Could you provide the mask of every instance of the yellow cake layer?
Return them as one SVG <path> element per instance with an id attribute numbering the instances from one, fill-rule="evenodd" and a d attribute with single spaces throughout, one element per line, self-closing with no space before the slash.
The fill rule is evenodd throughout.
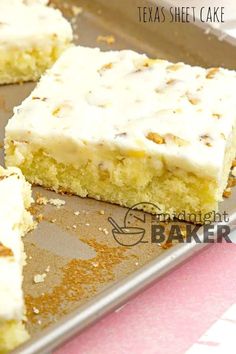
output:
<path id="1" fill-rule="evenodd" d="M 161 211 L 172 215 L 184 211 L 187 213 L 200 213 L 205 214 L 218 209 L 218 202 L 221 197 L 228 175 L 228 170 L 235 152 L 235 147 L 228 150 L 227 156 L 226 177 L 223 184 L 219 187 L 216 180 L 208 178 L 201 178 L 192 173 L 186 172 L 177 168 L 171 171 L 166 170 L 162 172 L 161 176 L 158 176 L 149 159 L 142 157 L 127 157 L 119 160 L 115 159 L 109 162 L 112 166 L 109 170 L 88 161 L 78 169 L 70 165 L 58 163 L 43 150 L 33 151 L 25 149 L 25 144 L 21 144 L 14 145 L 12 142 L 8 147 L 6 161 L 7 165 L 16 165 L 21 168 L 22 172 L 31 183 L 41 185 L 53 190 L 72 193 L 82 197 L 91 197 L 130 207 L 138 203 L 145 202 L 149 202 L 153 203 L 159 207 Z M 17 159 L 20 154 L 22 163 Z M 147 211 L 152 212 L 151 206 Z"/>
<path id="2" fill-rule="evenodd" d="M 21 344 L 29 338 L 29 335 L 26 330 L 24 326 L 21 322 L 13 321 L 9 321 L 2 324 L 0 322 L 0 354 L 3 354 L 14 349 L 16 347 Z"/>
<path id="3" fill-rule="evenodd" d="M 38 80 L 45 71 L 46 69 L 50 68 L 63 51 L 70 45 L 67 41 L 62 45 L 58 46 L 58 42 L 54 42 L 50 48 L 46 51 L 41 48 L 34 48 L 27 50 L 22 50 L 10 48 L 7 50 L 0 50 L 0 84 L 19 83 L 19 82 L 34 81 Z"/>

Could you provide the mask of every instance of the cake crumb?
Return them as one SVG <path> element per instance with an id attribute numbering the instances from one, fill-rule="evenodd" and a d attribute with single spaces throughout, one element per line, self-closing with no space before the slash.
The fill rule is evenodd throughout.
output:
<path id="1" fill-rule="evenodd" d="M 50 221 L 51 223 L 55 223 L 56 221 L 55 217 L 54 219 L 50 219 Z"/>
<path id="2" fill-rule="evenodd" d="M 160 245 L 162 249 L 167 249 L 173 246 L 173 243 L 171 242 L 167 242 L 160 244 Z"/>
<path id="3" fill-rule="evenodd" d="M 32 310 L 34 314 L 39 314 L 39 309 L 35 307 L 33 307 Z"/>
<path id="4" fill-rule="evenodd" d="M 105 211 L 104 210 L 100 210 L 99 213 L 100 215 L 104 215 L 105 213 Z"/>
<path id="5" fill-rule="evenodd" d="M 88 223 L 84 224 L 87 226 L 90 226 L 90 224 Z"/>
<path id="6" fill-rule="evenodd" d="M 99 263 L 97 262 L 92 262 L 92 264 L 94 267 L 98 267 L 99 265 Z"/>
<path id="7" fill-rule="evenodd" d="M 47 271 L 47 274 L 50 270 L 50 266 L 49 264 L 45 270 L 46 273 Z"/>
<path id="8" fill-rule="evenodd" d="M 114 44 L 115 42 L 116 41 L 114 36 L 112 35 L 108 35 L 102 36 L 104 35 L 99 35 L 96 40 L 98 41 L 96 42 L 102 42 L 107 44 L 110 45 Z"/>
<path id="9" fill-rule="evenodd" d="M 74 214 L 75 215 L 77 216 L 80 215 L 80 211 L 75 211 Z"/>
<path id="10" fill-rule="evenodd" d="M 236 186 L 236 178 L 232 177 L 230 177 L 229 176 L 228 181 L 227 187 L 232 187 Z"/>
<path id="11" fill-rule="evenodd" d="M 47 198 L 42 196 L 38 196 L 36 199 L 36 203 L 40 205 L 46 205 L 48 203 L 48 199 Z"/>
<path id="12" fill-rule="evenodd" d="M 209 27 L 205 29 L 204 32 L 206 35 L 210 34 L 211 30 L 211 28 Z"/>
<path id="13" fill-rule="evenodd" d="M 223 197 L 228 198 L 230 197 L 232 192 L 231 189 L 232 188 L 226 188 L 223 193 Z"/>
<path id="14" fill-rule="evenodd" d="M 37 222 L 41 222 L 43 219 L 43 214 L 40 214 L 35 217 Z"/>
<path id="15" fill-rule="evenodd" d="M 83 11 L 82 7 L 80 7 L 73 5 L 71 8 L 73 15 L 76 16 L 82 13 Z"/>
<path id="16" fill-rule="evenodd" d="M 109 233 L 107 229 L 105 228 L 102 230 L 105 235 L 108 235 Z"/>
<path id="17" fill-rule="evenodd" d="M 65 201 L 61 199 L 54 199 L 52 198 L 48 200 L 48 203 L 52 205 L 57 207 L 58 208 L 59 208 L 63 205 L 65 205 Z"/>
<path id="18" fill-rule="evenodd" d="M 74 229 L 78 228 L 77 227 L 75 224 L 71 227 Z"/>
<path id="19" fill-rule="evenodd" d="M 45 279 L 47 274 L 45 273 L 41 274 L 36 274 L 34 277 L 34 282 L 35 284 L 44 282 Z"/>

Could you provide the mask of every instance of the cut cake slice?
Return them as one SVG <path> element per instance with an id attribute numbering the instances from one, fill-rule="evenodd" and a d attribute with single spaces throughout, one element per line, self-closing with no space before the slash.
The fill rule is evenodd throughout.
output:
<path id="1" fill-rule="evenodd" d="M 5 84 L 36 80 L 40 77 L 43 72 L 52 65 L 63 51 L 69 46 L 72 39 L 72 30 L 69 23 L 62 15 L 60 11 L 46 6 L 47 1 L 33 0 L 0 0 L 0 84 Z"/>
<path id="2" fill-rule="evenodd" d="M 154 203 L 160 212 L 188 220 L 191 213 L 206 214 L 218 210 L 218 203 L 226 186 L 231 164 L 236 152 L 236 138 L 235 121 L 236 101 L 235 97 L 236 73 L 227 69 L 194 67 L 181 63 L 174 64 L 164 60 L 153 60 L 148 57 L 129 50 L 103 52 L 98 49 L 75 47 L 67 50 L 41 80 L 33 92 L 15 111 L 6 128 L 5 149 L 7 166 L 19 166 L 29 181 L 56 191 L 69 192 L 83 197 L 87 196 L 130 207 L 138 203 L 140 208 L 146 203 Z M 146 210 L 152 212 L 153 207 L 146 204 Z"/>
<path id="3" fill-rule="evenodd" d="M 23 277 L 22 272 L 25 259 L 23 248 L 22 236 L 34 227 L 32 216 L 27 210 L 30 206 L 32 201 L 30 184 L 26 182 L 20 170 L 16 168 L 10 168 L 6 170 L 0 167 L 0 262 L 0 352 L 1 354 L 11 350 L 26 340 L 29 336 L 22 321 L 24 319 L 25 311 L 22 284 Z"/>

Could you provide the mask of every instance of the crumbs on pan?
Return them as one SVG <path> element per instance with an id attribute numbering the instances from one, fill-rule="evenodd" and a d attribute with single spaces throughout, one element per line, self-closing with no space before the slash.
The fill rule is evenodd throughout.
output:
<path id="1" fill-rule="evenodd" d="M 78 304 L 78 302 L 83 298 L 89 298 L 98 291 L 97 285 L 99 284 L 99 286 L 115 279 L 116 277 L 114 270 L 123 260 L 128 259 L 126 254 L 127 248 L 125 247 L 113 247 L 105 245 L 94 240 L 87 240 L 87 238 L 83 240 L 91 247 L 95 249 L 96 255 L 93 259 L 72 259 L 61 269 L 62 273 L 61 283 L 57 285 L 49 293 L 42 293 L 38 296 L 26 295 L 26 303 L 28 311 L 27 315 L 29 320 L 35 323 L 39 320 L 34 316 L 35 312 L 31 310 L 35 307 L 43 317 L 41 320 L 46 319 L 49 314 L 51 318 L 58 313 L 58 308 L 61 308 L 61 314 L 65 313 L 62 306 L 65 301 Z"/>
<path id="2" fill-rule="evenodd" d="M 52 198 L 48 200 L 48 202 L 49 204 L 57 207 L 58 208 L 59 208 L 64 205 L 65 205 L 66 202 L 64 200 L 60 199 L 52 199 Z"/>
<path id="3" fill-rule="evenodd" d="M 105 43 L 109 45 L 111 45 L 115 43 L 116 41 L 115 37 L 112 35 L 98 35 L 97 39 L 95 40 L 100 43 L 101 42 Z"/>
<path id="4" fill-rule="evenodd" d="M 42 196 L 39 194 L 36 197 L 36 204 L 41 205 L 45 205 L 49 204 L 57 207 L 58 208 L 59 208 L 64 205 L 65 205 L 66 202 L 64 200 L 56 198 L 47 199 L 46 197 Z"/>

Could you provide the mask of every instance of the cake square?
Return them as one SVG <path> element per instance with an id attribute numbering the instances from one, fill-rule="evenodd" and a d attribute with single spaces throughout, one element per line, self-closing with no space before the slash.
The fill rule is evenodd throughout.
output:
<path id="1" fill-rule="evenodd" d="M 69 46 L 72 39 L 72 30 L 69 23 L 62 15 L 60 11 L 45 5 L 48 1 L 32 0 L 0 0 L 0 84 L 5 84 L 22 82 L 27 81 L 34 81 L 38 79 L 44 71 L 52 65 L 63 51 Z"/>
<path id="2" fill-rule="evenodd" d="M 10 168 L 6 170 L 0 167 L 0 193 L 1 197 L 0 202 L 0 353 L 4 353 L 11 350 L 24 341 L 29 337 L 22 322 L 25 312 L 22 285 L 23 276 L 22 273 L 25 257 L 23 249 L 22 236 L 27 232 L 34 227 L 32 216 L 27 210 L 30 206 L 32 201 L 30 184 L 26 182 L 20 170 L 16 168 Z"/>
<path id="3" fill-rule="evenodd" d="M 129 50 L 103 52 L 96 48 L 74 47 L 67 50 L 41 80 L 29 97 L 18 107 L 14 109 L 14 116 L 10 119 L 6 128 L 5 147 L 5 159 L 7 166 L 18 166 L 30 182 L 44 186 L 58 192 L 68 192 L 84 197 L 90 197 L 129 207 L 141 203 L 154 203 L 158 208 L 159 212 L 189 220 L 187 215 L 199 213 L 204 215 L 218 210 L 218 202 L 222 200 L 222 194 L 226 186 L 230 169 L 236 150 L 236 140 L 235 117 L 236 103 L 234 90 L 236 83 L 236 72 L 220 68 L 205 69 L 180 63 L 174 64 L 165 60 L 153 60 L 144 55 Z M 153 211 L 151 206 L 146 211 Z"/>

